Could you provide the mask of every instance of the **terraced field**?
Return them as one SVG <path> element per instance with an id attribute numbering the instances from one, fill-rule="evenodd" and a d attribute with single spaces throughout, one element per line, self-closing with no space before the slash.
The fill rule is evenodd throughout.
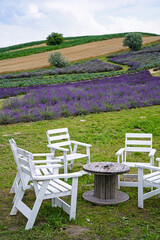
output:
<path id="1" fill-rule="evenodd" d="M 58 50 L 56 51 L 60 51 L 63 55 L 65 57 L 70 61 L 72 62 L 80 60 L 92 58 L 100 56 L 106 55 L 127 49 L 127 48 L 122 46 L 123 44 L 122 45 L 123 38 L 114 38 L 116 39 L 111 39 L 102 41 L 89 43 L 72 47 Z M 11 59 L 7 59 L 3 60 L 0 61 L 0 74 L 12 72 L 23 71 L 41 68 L 48 67 L 49 67 L 48 58 L 48 56 L 52 51 L 48 52 L 36 54 L 35 54 L 28 56 Z M 151 36 L 147 37 L 143 37 L 143 45 L 154 42 L 160 41 L 160 36 Z"/>

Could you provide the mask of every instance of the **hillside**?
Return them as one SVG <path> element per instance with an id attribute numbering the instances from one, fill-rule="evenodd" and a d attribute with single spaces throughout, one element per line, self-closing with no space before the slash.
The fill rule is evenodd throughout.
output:
<path id="1" fill-rule="evenodd" d="M 72 47 L 56 50 L 55 51 L 60 51 L 63 55 L 65 57 L 70 61 L 72 62 L 85 59 L 88 59 L 104 55 L 106 55 L 124 50 L 128 48 L 122 46 L 123 44 L 122 45 L 123 38 L 114 38 L 116 39 L 111 39 L 95 42 L 87 43 L 85 44 Z M 12 72 L 24 71 L 42 68 L 47 67 L 49 67 L 48 59 L 48 55 L 54 51 L 48 51 L 50 52 L 47 52 L 35 54 L 28 56 L 10 59 L 1 60 L 0 63 L 0 74 Z M 143 45 L 154 42 L 160 41 L 160 36 L 146 36 L 148 37 L 143 37 Z"/>

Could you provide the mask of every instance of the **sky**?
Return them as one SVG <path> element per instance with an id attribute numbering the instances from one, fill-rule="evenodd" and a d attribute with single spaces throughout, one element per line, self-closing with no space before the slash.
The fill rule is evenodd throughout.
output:
<path id="1" fill-rule="evenodd" d="M 41 40 L 45 40 L 50 33 L 54 32 L 61 33 L 65 37 L 107 34 L 129 32 L 146 32 L 160 34 L 160 0 L 0 0 L 0 47 L 5 47 L 17 44 Z"/>

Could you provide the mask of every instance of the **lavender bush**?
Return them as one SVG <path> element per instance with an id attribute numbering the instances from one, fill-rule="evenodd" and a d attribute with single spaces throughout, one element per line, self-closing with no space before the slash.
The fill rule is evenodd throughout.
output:
<path id="1" fill-rule="evenodd" d="M 83 62 L 85 63 L 80 63 L 74 64 L 70 66 L 63 68 L 59 68 L 44 70 L 39 70 L 28 72 L 22 72 L 18 74 L 8 74 L 2 75 L 1 74 L 0 79 L 7 79 L 20 78 L 24 78 L 36 76 L 52 75 L 63 74 L 81 73 L 85 73 L 87 72 L 91 73 L 100 72 L 113 71 L 117 71 L 122 69 L 122 67 L 118 65 L 112 64 L 102 61 L 98 59 L 94 59 L 92 60 Z"/>
<path id="2" fill-rule="evenodd" d="M 156 67 L 160 65 L 160 43 L 153 45 L 145 48 L 139 51 L 133 52 L 129 52 L 125 54 L 111 55 L 109 58 L 112 62 L 130 66 L 129 70 L 146 69 Z"/>
<path id="3" fill-rule="evenodd" d="M 51 85 L 41 89 L 33 89 L 22 98 L 20 99 L 16 98 L 12 98 L 5 102 L 3 109 L 0 113 L 0 123 L 4 124 L 20 122 L 37 121 L 47 119 L 52 119 L 76 115 L 86 114 L 104 111 L 115 111 L 125 109 L 148 106 L 158 104 L 160 104 L 160 77 L 152 77 L 148 71 L 142 71 L 135 74 L 126 74 L 116 77 L 99 79 L 75 83 L 69 83 L 57 85 Z"/>

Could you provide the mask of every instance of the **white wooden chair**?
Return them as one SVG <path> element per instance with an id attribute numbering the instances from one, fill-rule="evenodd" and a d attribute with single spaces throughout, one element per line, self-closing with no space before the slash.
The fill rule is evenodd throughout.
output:
<path id="1" fill-rule="evenodd" d="M 32 154 L 32 155 L 34 158 L 35 163 L 39 164 L 37 163 L 41 162 L 39 163 L 52 164 L 56 164 L 62 162 L 59 159 L 53 158 L 53 154 L 51 153 L 39 153 L 35 154 Z M 13 155 L 15 161 L 17 166 L 17 170 L 18 170 L 19 166 L 18 165 L 18 160 L 17 145 L 14 139 L 13 138 L 9 140 L 9 141 Z M 16 193 L 20 180 L 20 178 L 19 171 L 17 171 L 17 173 L 11 188 L 10 193 Z M 43 158 L 45 158 L 45 160 L 39 159 L 40 157 Z M 27 178 L 26 180 L 28 181 Z M 28 153 L 30 153 L 29 151 Z M 38 156 L 38 160 L 37 158 Z"/>
<path id="2" fill-rule="evenodd" d="M 152 134 L 142 133 L 126 133 L 125 138 L 125 147 L 120 149 L 116 152 L 117 160 L 118 163 L 122 163 L 132 168 L 132 167 L 135 168 L 136 166 L 137 162 L 132 162 L 128 161 L 127 156 L 128 155 L 134 152 L 139 153 L 150 153 L 148 154 L 149 158 L 148 161 L 140 163 L 141 162 L 138 162 L 139 165 L 139 163 L 143 165 L 149 166 L 153 166 L 154 164 L 154 155 L 156 151 L 156 150 L 152 148 Z M 122 181 L 120 180 L 120 176 L 118 176 L 118 189 L 121 186 L 138 187 L 138 181 Z M 133 178 L 139 176 L 136 174 L 127 174 L 123 175 L 126 177 L 129 176 Z M 134 156 L 132 155 L 131 156 L 134 160 Z"/>
<path id="3" fill-rule="evenodd" d="M 139 208 L 143 208 L 144 206 L 144 200 L 145 200 L 153 196 L 158 194 L 159 199 L 160 197 L 160 165 L 159 163 L 159 167 L 151 166 L 145 166 L 137 164 L 138 170 L 138 206 Z M 148 169 L 153 172 L 152 173 L 146 174 L 144 176 L 144 169 Z M 143 191 L 145 187 L 151 187 L 151 190 L 145 193 Z M 159 161 L 160 164 L 160 158 L 155 159 Z"/>
<path id="4" fill-rule="evenodd" d="M 78 183 L 78 179 L 81 175 L 80 173 L 58 174 L 58 172 L 60 165 L 58 164 L 51 164 L 45 165 L 39 164 L 35 165 L 35 161 L 33 161 L 33 155 L 27 151 L 23 150 L 24 149 L 17 148 L 17 153 L 18 155 L 17 160 L 19 176 L 20 178 L 18 187 L 16 191 L 15 199 L 10 215 L 16 215 L 18 209 L 28 220 L 25 229 L 29 229 L 33 227 L 35 221 L 41 205 L 43 200 L 48 199 L 52 199 L 52 207 L 60 207 L 70 216 L 70 220 L 75 219 L 76 215 L 77 193 Z M 28 179 L 31 183 L 29 185 L 35 191 L 36 199 L 33 205 L 33 208 L 31 209 L 23 202 L 23 198 L 26 189 L 28 189 Z M 71 195 L 71 201 L 70 205 L 63 201 L 60 197 L 66 196 Z M 72 185 L 69 185 L 60 178 L 72 178 Z"/>
<path id="5" fill-rule="evenodd" d="M 68 173 L 67 168 L 69 165 L 70 169 L 71 170 L 72 170 L 75 158 L 76 159 L 86 158 L 87 159 L 87 163 L 90 163 L 90 149 L 91 145 L 89 144 L 84 143 L 76 141 L 70 140 L 70 137 L 68 132 L 68 128 L 62 128 L 58 129 L 49 130 L 46 132 L 48 143 L 47 147 L 48 146 L 55 157 L 61 159 L 63 165 L 64 171 L 64 173 Z M 80 153 L 77 152 L 77 147 L 78 145 L 82 146 L 86 148 L 86 152 L 84 154 Z M 58 156 L 55 153 L 55 151 L 60 150 L 63 154 L 64 155 Z"/>

